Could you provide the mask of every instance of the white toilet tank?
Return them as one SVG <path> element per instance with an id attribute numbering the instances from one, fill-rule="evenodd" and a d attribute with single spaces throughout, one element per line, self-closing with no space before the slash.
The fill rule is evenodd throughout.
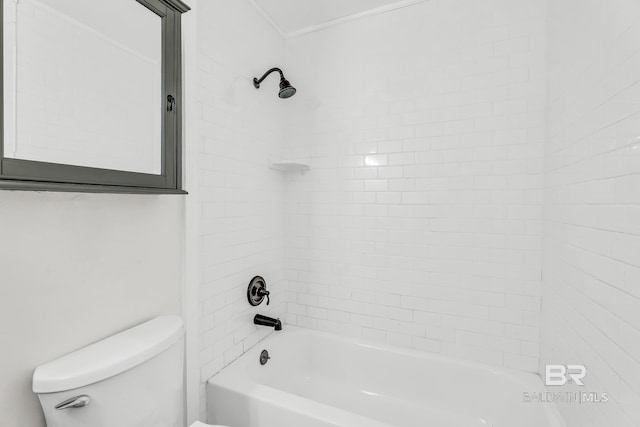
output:
<path id="1" fill-rule="evenodd" d="M 38 367 L 33 375 L 33 391 L 38 394 L 45 416 L 48 427 L 184 427 L 183 406 L 183 324 L 179 316 L 161 316 L 142 324 Z M 55 409 L 64 403 L 70 408 Z"/>

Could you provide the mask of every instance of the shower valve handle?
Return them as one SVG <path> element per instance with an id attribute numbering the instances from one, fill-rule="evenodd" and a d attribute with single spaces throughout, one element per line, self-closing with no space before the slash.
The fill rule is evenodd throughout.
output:
<path id="1" fill-rule="evenodd" d="M 266 296 L 267 304 L 268 306 L 270 302 L 269 297 L 270 293 L 266 288 L 266 282 L 263 277 L 259 276 L 255 276 L 250 282 L 247 291 L 247 298 L 249 303 L 253 306 L 257 306 L 261 304 Z"/>
<path id="2" fill-rule="evenodd" d="M 263 288 L 259 288 L 257 292 L 258 296 L 262 297 L 266 297 L 267 301 L 266 300 L 266 305 L 269 305 L 270 301 L 269 297 L 270 293 L 270 292 Z"/>

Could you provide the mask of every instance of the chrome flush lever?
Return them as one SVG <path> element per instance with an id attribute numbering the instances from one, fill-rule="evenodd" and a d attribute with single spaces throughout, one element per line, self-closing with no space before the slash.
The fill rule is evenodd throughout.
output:
<path id="1" fill-rule="evenodd" d="M 55 410 L 59 410 L 84 407 L 89 404 L 91 399 L 88 395 L 82 395 L 73 397 L 62 402 L 55 406 Z"/>

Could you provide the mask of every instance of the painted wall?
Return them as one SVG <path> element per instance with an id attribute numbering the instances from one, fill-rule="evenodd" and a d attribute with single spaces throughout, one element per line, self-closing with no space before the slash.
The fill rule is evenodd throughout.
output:
<path id="1" fill-rule="evenodd" d="M 0 336 L 3 340 L 0 358 L 0 426 L 45 427 L 38 398 L 31 392 L 31 376 L 36 366 L 161 314 L 179 314 L 181 306 L 181 271 L 183 198 L 178 196 L 100 195 L 61 193 L 12 192 L 2 191 L 0 195 L 0 233 L 3 242 L 0 246 L 0 270 L 2 274 L 0 290 Z"/>
<path id="2" fill-rule="evenodd" d="M 296 110 L 287 116 L 286 151 L 288 157 L 310 159 L 311 171 L 305 175 L 291 174 L 287 183 L 285 204 L 287 278 L 293 293 L 286 323 L 372 339 L 391 344 L 533 371 L 538 369 L 541 274 L 542 165 L 544 130 L 545 3 L 536 0 L 442 1 L 434 0 L 287 40 L 287 70 L 300 92 L 291 101 Z"/>
<path id="3" fill-rule="evenodd" d="M 585 364 L 588 371 L 584 387 L 573 387 L 568 390 L 610 394 L 611 401 L 605 404 L 559 405 L 569 427 L 628 427 L 640 425 L 640 31 L 640 2 L 598 0 L 592 1 L 564 0 L 549 2 L 548 85 L 548 131 L 545 168 L 546 173 L 543 317 L 541 362 L 545 364 Z"/>
<path id="4" fill-rule="evenodd" d="M 284 41 L 246 0 L 199 2 L 197 32 L 198 53 L 197 100 L 199 107 L 196 111 L 200 135 L 198 144 L 199 262 L 199 286 L 201 418 L 205 419 L 205 381 L 271 332 L 268 328 L 254 326 L 252 320 L 256 313 L 282 317 L 287 309 L 287 289 L 284 279 L 284 240 L 283 209 L 284 180 L 281 172 L 269 168 L 270 159 L 280 157 L 283 143 L 283 117 L 294 108 L 292 104 L 277 97 L 279 77 L 276 73 L 264 81 L 260 90 L 253 88 L 252 77 L 259 76 L 272 67 L 283 66 Z M 246 300 L 247 284 L 256 274 L 264 277 L 272 294 L 270 306 L 251 307 Z"/>

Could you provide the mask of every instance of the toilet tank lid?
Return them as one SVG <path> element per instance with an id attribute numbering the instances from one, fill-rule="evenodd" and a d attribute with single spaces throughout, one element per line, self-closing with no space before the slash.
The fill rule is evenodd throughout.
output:
<path id="1" fill-rule="evenodd" d="M 34 371 L 32 388 L 35 393 L 53 393 L 83 387 L 119 374 L 154 357 L 167 349 L 177 342 L 183 336 L 183 322 L 179 316 L 160 316 L 137 326 L 95 343 L 40 366 Z"/>

